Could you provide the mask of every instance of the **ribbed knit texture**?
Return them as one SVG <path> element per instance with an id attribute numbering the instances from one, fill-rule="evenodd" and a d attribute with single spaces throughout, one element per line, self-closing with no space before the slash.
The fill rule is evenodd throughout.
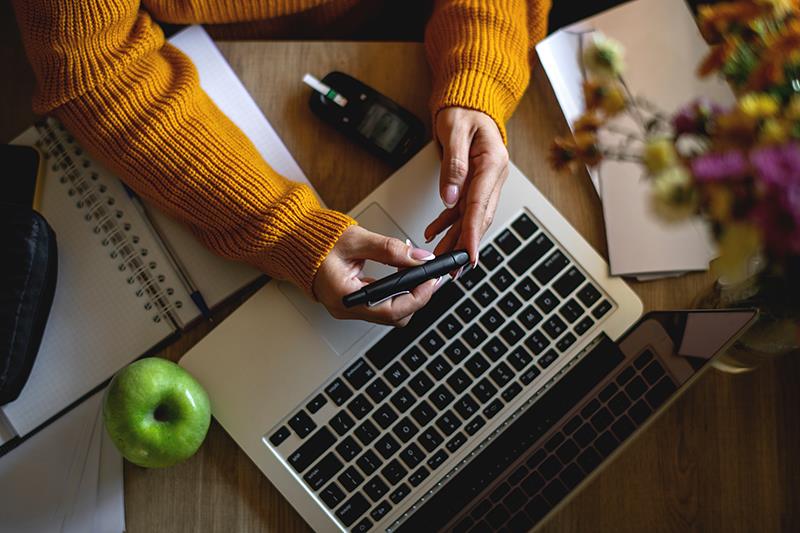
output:
<path id="1" fill-rule="evenodd" d="M 235 35 L 238 22 L 251 38 L 260 29 L 262 37 L 281 33 L 297 24 L 315 27 L 337 24 L 358 11 L 357 0 L 193 0 L 23 0 L 13 0 L 27 53 L 39 82 L 33 103 L 35 112 L 57 116 L 92 155 L 118 174 L 132 189 L 190 227 L 203 243 L 222 256 L 250 263 L 273 277 L 290 280 L 309 292 L 315 273 L 343 231 L 355 221 L 343 214 L 320 207 L 309 187 L 283 179 L 261 158 L 253 145 L 201 90 L 194 66 L 186 56 L 168 43 L 150 16 L 169 23 L 201 23 L 215 25 L 224 34 Z M 505 136 L 505 123 L 525 89 L 529 76 L 528 54 L 533 43 L 545 34 L 546 0 L 526 2 L 509 0 L 447 0 L 438 2 L 425 35 L 434 76 L 433 112 L 454 105 L 480 110 L 492 116 Z"/>

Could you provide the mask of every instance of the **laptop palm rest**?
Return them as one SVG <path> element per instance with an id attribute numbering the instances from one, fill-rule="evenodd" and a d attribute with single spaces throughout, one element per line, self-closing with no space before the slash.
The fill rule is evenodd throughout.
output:
<path id="1" fill-rule="evenodd" d="M 288 282 L 280 282 L 279 289 L 296 309 L 319 334 L 335 353 L 342 355 L 346 353 L 376 325 L 358 320 L 351 320 L 345 321 L 334 319 L 320 303 L 313 301 L 298 288 Z M 355 217 L 361 226 L 371 231 L 384 235 L 395 237 L 401 240 L 405 241 L 408 237 L 382 208 L 376 203 L 372 203 L 363 211 Z M 381 278 L 397 271 L 392 267 L 371 261 L 367 261 L 363 271 L 363 277 Z"/>

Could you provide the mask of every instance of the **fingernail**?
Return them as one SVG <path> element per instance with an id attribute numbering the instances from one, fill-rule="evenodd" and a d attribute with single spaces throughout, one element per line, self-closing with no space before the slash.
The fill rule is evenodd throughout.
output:
<path id="1" fill-rule="evenodd" d="M 473 269 L 477 267 L 478 265 L 478 257 L 477 257 L 473 260 L 472 265 L 472 267 Z"/>
<path id="2" fill-rule="evenodd" d="M 430 251 L 419 248 L 411 247 L 410 250 L 410 257 L 416 260 L 427 261 L 435 258 L 435 255 L 430 252 Z"/>
<path id="3" fill-rule="evenodd" d="M 455 206 L 458 200 L 459 192 L 458 186 L 454 185 L 448 185 L 445 189 L 443 199 L 444 204 L 447 208 L 451 208 Z"/>
<path id="4" fill-rule="evenodd" d="M 461 276 L 462 275 L 464 270 L 464 266 L 461 266 L 456 272 L 453 277 L 453 280 L 458 280 Z"/>
<path id="5" fill-rule="evenodd" d="M 445 276 L 440 276 L 436 281 L 434 288 L 437 288 L 442 285 L 445 279 Z"/>
<path id="6" fill-rule="evenodd" d="M 410 247 L 412 247 L 412 243 L 408 237 L 405 241 L 405 244 Z"/>

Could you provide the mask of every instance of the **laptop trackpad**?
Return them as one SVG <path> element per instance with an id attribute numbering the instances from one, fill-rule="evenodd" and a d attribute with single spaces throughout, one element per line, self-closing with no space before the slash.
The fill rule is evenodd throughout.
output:
<path id="1" fill-rule="evenodd" d="M 374 327 L 374 324 L 355 320 L 339 320 L 332 318 L 322 304 L 313 301 L 294 285 L 286 282 L 279 282 L 279 289 L 337 354 L 344 354 L 357 342 Z M 373 203 L 355 217 L 361 226 L 371 231 L 404 240 L 409 237 L 396 225 L 385 211 L 378 204 Z M 396 268 L 371 261 L 367 261 L 364 270 L 364 276 L 380 278 L 395 272 Z"/>

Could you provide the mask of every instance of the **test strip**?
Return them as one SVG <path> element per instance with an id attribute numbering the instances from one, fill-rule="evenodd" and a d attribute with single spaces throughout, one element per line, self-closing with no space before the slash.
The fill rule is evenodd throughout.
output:
<path id="1" fill-rule="evenodd" d="M 338 93 L 328 86 L 310 74 L 306 73 L 303 78 L 303 82 L 305 83 L 321 94 L 341 107 L 345 107 L 348 101 L 345 97 Z"/>

